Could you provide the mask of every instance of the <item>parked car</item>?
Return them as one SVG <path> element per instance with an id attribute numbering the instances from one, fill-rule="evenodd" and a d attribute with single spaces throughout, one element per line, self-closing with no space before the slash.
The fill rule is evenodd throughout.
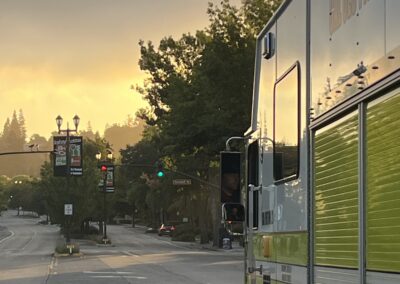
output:
<path id="1" fill-rule="evenodd" d="M 175 230 L 175 226 L 171 225 L 168 225 L 162 224 L 158 230 L 158 234 L 159 236 L 166 235 L 171 235 L 171 233 Z"/>

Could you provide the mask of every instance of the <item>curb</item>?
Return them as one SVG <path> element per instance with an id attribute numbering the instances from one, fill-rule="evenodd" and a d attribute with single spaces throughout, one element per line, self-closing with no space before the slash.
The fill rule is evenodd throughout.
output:
<path id="1" fill-rule="evenodd" d="M 238 254 L 244 254 L 244 248 L 239 247 L 235 247 L 231 249 L 225 249 L 212 246 L 213 245 L 209 246 L 202 244 L 201 244 L 194 242 L 190 242 L 184 243 L 186 242 L 181 242 L 169 241 L 173 244 L 178 245 L 185 248 L 190 249 L 206 250 L 211 251 L 223 253 Z"/>
<path id="2" fill-rule="evenodd" d="M 113 244 L 102 244 L 96 243 L 96 246 L 101 247 L 115 247 L 115 245 Z"/>
<path id="3" fill-rule="evenodd" d="M 53 253 L 53 257 L 57 258 L 64 257 L 80 257 L 84 256 L 84 254 L 80 252 L 78 253 L 74 253 L 70 255 L 71 254 L 65 253 L 62 254 L 58 253 Z"/>

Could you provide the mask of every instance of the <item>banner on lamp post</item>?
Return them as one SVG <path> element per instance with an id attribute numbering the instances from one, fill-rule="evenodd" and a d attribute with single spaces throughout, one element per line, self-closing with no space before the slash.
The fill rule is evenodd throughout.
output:
<path id="1" fill-rule="evenodd" d="M 54 149 L 53 162 L 54 176 L 64 177 L 67 176 L 67 159 L 66 150 L 67 136 L 54 136 L 53 139 L 53 151 Z M 83 148 L 83 140 L 81 136 L 70 136 L 69 154 L 70 162 L 70 168 L 69 175 L 74 176 L 81 176 L 83 171 L 82 172 Z"/>

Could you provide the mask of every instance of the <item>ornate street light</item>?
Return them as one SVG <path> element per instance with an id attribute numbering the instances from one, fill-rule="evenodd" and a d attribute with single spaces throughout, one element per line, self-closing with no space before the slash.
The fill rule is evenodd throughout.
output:
<path id="1" fill-rule="evenodd" d="M 113 158 L 113 153 L 109 150 L 107 150 L 107 160 L 108 158 L 111 162 Z"/>
<path id="2" fill-rule="evenodd" d="M 58 130 L 60 134 L 60 129 L 63 122 L 63 119 L 59 114 L 56 118 L 56 122 L 58 129 Z"/>
<path id="3" fill-rule="evenodd" d="M 79 126 L 80 119 L 78 115 L 76 115 L 73 117 L 73 121 L 75 126 L 75 130 L 79 129 L 78 128 L 78 124 Z"/>

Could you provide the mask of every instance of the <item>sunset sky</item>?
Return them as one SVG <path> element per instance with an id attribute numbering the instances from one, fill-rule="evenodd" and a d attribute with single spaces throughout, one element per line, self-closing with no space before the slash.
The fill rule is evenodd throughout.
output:
<path id="1" fill-rule="evenodd" d="M 129 115 L 133 116 L 138 109 L 146 105 L 139 94 L 130 89 L 130 85 L 141 84 L 146 75 L 138 69 L 139 52 L 138 43 L 140 39 L 153 41 L 157 44 L 162 37 L 171 35 L 177 39 L 182 33 L 193 32 L 208 25 L 208 17 L 206 12 L 208 0 L 0 0 L 0 132 L 7 117 L 11 117 L 13 110 L 22 109 L 25 115 L 28 136 L 37 133 L 49 137 L 51 132 L 56 130 L 55 117 L 59 114 L 72 124 L 72 118 L 75 113 L 81 117 L 81 127 L 86 129 L 89 120 L 93 128 L 102 134 L 106 123 L 122 123 Z M 230 0 L 236 5 L 240 4 L 240 0 Z M 220 1 L 210 1 L 216 3 Z"/>

